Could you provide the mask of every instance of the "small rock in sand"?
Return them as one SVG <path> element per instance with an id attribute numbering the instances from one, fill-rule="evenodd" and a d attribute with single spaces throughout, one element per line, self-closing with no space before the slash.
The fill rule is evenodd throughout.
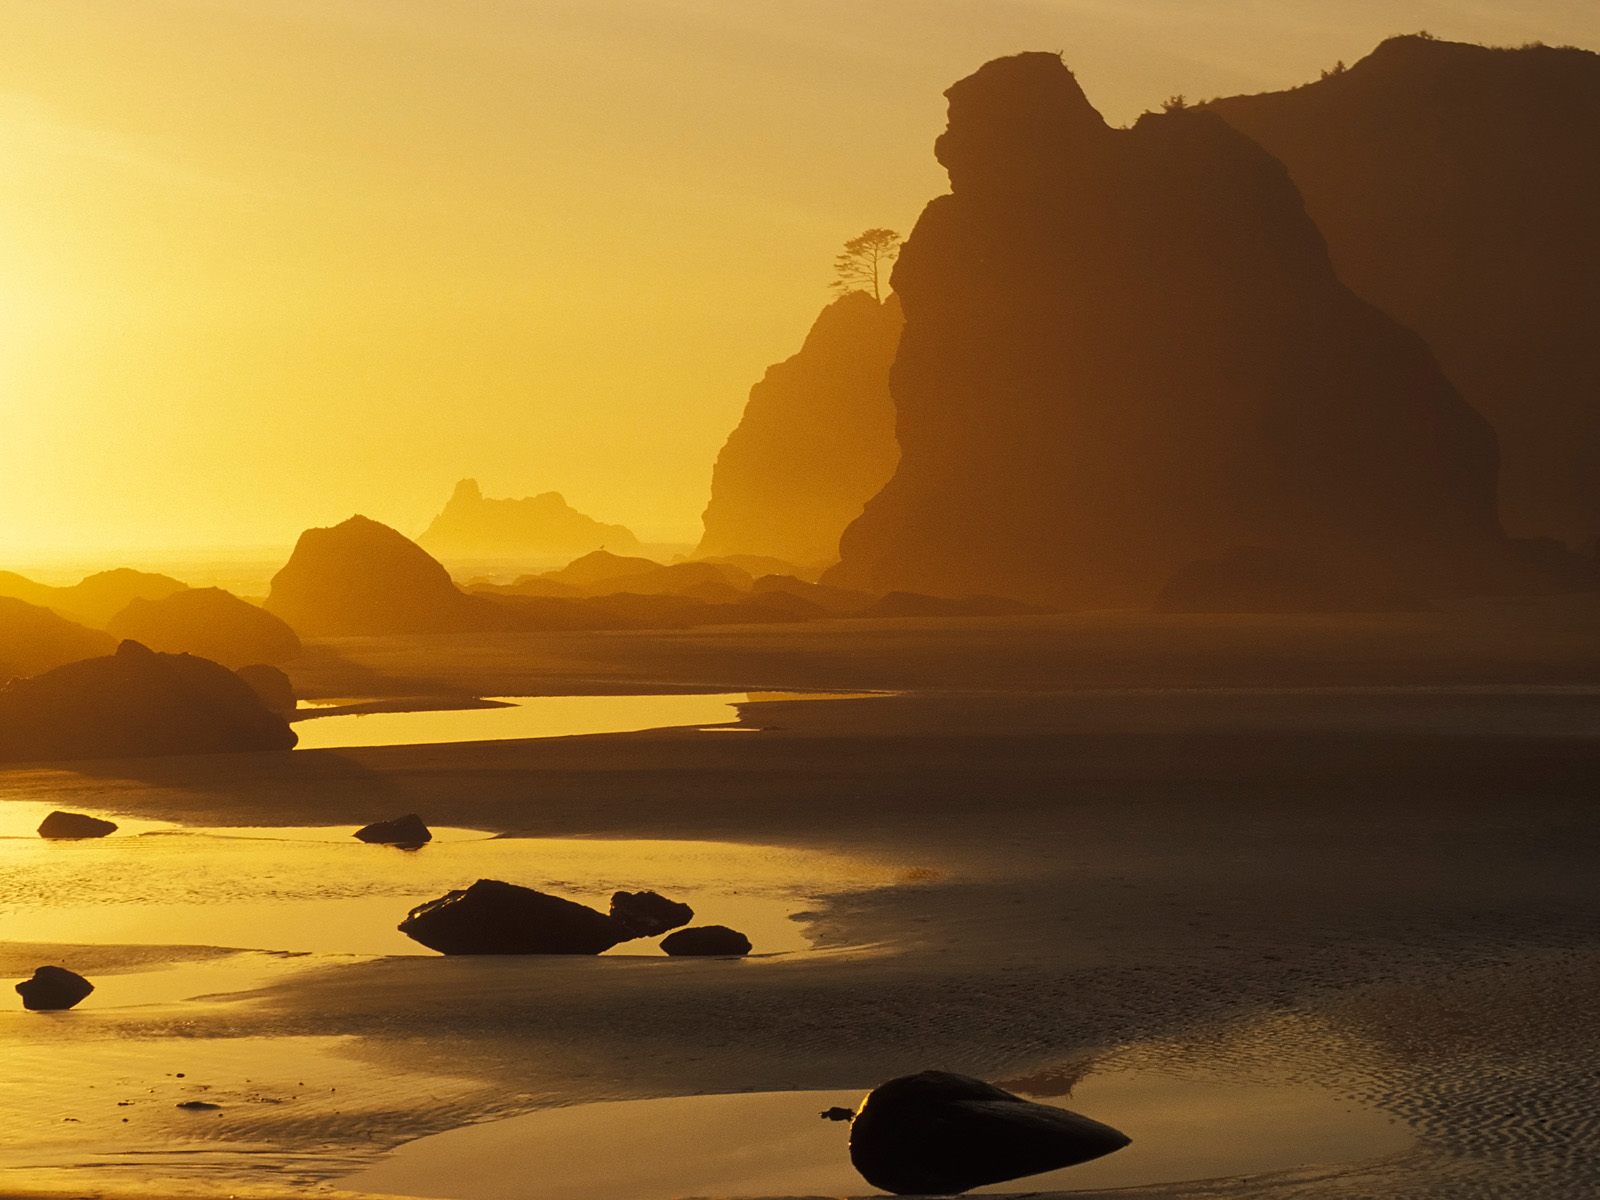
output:
<path id="1" fill-rule="evenodd" d="M 40 966 L 30 979 L 16 984 L 15 989 L 20 996 L 25 1009 L 36 1011 L 57 1011 L 71 1009 L 94 991 L 94 985 L 76 973 L 58 966 Z"/>
<path id="2" fill-rule="evenodd" d="M 678 930 L 662 940 L 661 947 L 669 956 L 744 956 L 751 952 L 752 944 L 744 934 L 724 926 L 713 925 Z"/>
<path id="3" fill-rule="evenodd" d="M 694 910 L 687 904 L 671 900 L 653 891 L 628 892 L 619 890 L 612 897 L 610 904 L 610 916 L 627 930 L 630 938 L 653 937 L 687 924 L 694 918 Z"/>
<path id="4" fill-rule="evenodd" d="M 177 1103 L 176 1108 L 194 1111 L 202 1111 L 217 1110 L 221 1108 L 219 1104 L 198 1100 L 190 1100 Z"/>
<path id="5" fill-rule="evenodd" d="M 116 823 L 86 815 L 58 810 L 49 813 L 38 828 L 38 836 L 52 840 L 75 840 L 105 837 L 119 828 Z"/>
<path id="6" fill-rule="evenodd" d="M 857 1170 L 872 1186 L 900 1195 L 947 1195 L 1090 1161 L 1125 1147 L 1131 1140 L 1120 1131 L 1068 1110 L 1031 1102 L 977 1079 L 941 1071 L 929 1071 L 889 1081 L 870 1092 L 855 1116 L 850 1133 L 850 1157 Z"/>
<path id="7" fill-rule="evenodd" d="M 477 954 L 598 954 L 627 939 L 625 930 L 605 913 L 561 898 L 497 880 L 479 880 L 464 890 L 456 890 L 412 910 L 398 929 L 425 946 L 448 955 Z"/>
<path id="8" fill-rule="evenodd" d="M 404 848 L 416 848 L 432 840 L 432 833 L 417 814 L 409 814 L 394 819 L 372 823 L 356 831 L 355 837 L 367 843 L 395 845 Z"/>

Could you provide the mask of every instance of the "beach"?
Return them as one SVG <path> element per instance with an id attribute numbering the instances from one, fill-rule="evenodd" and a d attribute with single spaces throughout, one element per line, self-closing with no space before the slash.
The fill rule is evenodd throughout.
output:
<path id="1" fill-rule="evenodd" d="M 659 634 L 470 635 L 316 641 L 292 673 L 304 697 L 421 709 L 490 696 L 743 692 L 739 723 L 566 737 L 22 767 L 0 775 L 4 801 L 154 822 L 211 865 L 233 826 L 258 830 L 282 862 L 271 903 L 353 903 L 377 925 L 431 894 L 454 853 L 473 866 L 474 841 L 433 844 L 406 860 L 385 846 L 381 881 L 355 886 L 331 858 L 310 883 L 292 867 L 314 852 L 269 831 L 348 827 L 413 811 L 433 825 L 481 834 L 512 882 L 589 887 L 700 887 L 709 905 L 767 898 L 802 936 L 760 944 L 748 960 L 667 961 L 637 953 L 573 959 L 449 959 L 349 942 L 271 947 L 242 919 L 238 939 L 54 943 L 9 932 L 0 957 L 16 979 L 45 961 L 71 965 L 100 982 L 139 975 L 153 998 L 59 1014 L 6 1013 L 0 1190 L 17 1195 L 358 1192 L 393 1149 L 422 1137 L 551 1109 L 686 1096 L 825 1091 L 847 1106 L 888 1077 L 933 1067 L 968 1073 L 1075 1108 L 1074 1093 L 1146 1114 L 1167 1150 L 1190 1130 L 1196 1144 L 1134 1185 L 1137 1194 L 1175 1197 L 1587 1195 L 1600 1142 L 1592 1114 L 1600 1100 L 1600 912 L 1597 908 L 1600 658 L 1596 614 L 1570 604 L 1370 617 L 1185 618 L 1124 614 L 948 621 L 841 622 Z M 1279 1162 L 1241 1172 L 1203 1149 L 1253 1136 L 1247 1096 L 1238 1122 L 1151 1118 L 1163 1078 L 1196 1115 L 1240 1086 L 1311 1090 L 1396 1132 L 1348 1138 L 1329 1161 Z M 563 1145 L 597 1170 L 622 1147 L 581 1128 Z M 663 882 L 661 843 L 693 843 L 701 871 Z M 40 877 L 68 894 L 91 883 L 59 864 Z M 0 897 L 0 921 L 32 885 L 15 878 Z M 202 992 L 184 995 L 183 972 L 210 966 Z M 787 692 L 869 695 L 821 700 L 763 700 Z M 151 889 L 147 904 L 201 903 Z M 530 1166 L 485 1159 L 484 1176 Z M 1090 1115 L 1140 1134 L 1104 1106 Z"/>

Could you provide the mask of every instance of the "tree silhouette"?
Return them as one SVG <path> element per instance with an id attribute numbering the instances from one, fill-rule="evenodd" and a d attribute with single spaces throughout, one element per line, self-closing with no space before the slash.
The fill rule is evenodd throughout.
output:
<path id="1" fill-rule="evenodd" d="M 836 278 L 831 287 L 842 293 L 858 290 L 870 290 L 875 300 L 881 301 L 881 272 L 897 255 L 901 240 L 897 232 L 884 228 L 868 229 L 844 244 L 844 250 L 836 259 L 834 267 Z"/>

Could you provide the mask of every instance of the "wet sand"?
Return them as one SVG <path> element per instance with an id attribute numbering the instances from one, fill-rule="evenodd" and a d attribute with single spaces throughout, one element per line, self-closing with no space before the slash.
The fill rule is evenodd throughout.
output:
<path id="1" fill-rule="evenodd" d="M 82 1138 L 55 1130 L 51 1161 L 0 1176 L 11 1191 L 147 1190 L 158 1166 L 174 1190 L 236 1192 L 338 1182 L 405 1140 L 550 1106 L 710 1093 L 826 1090 L 854 1095 L 897 1073 L 937 1066 L 1000 1080 L 1069 1083 L 1085 1071 L 1154 1070 L 1221 1087 L 1244 1080 L 1309 1082 L 1403 1124 L 1413 1141 L 1383 1157 L 1142 1189 L 1148 1196 L 1589 1196 L 1600 1146 L 1600 817 L 1600 640 L 1587 610 L 1545 608 L 1390 618 L 1229 621 L 1116 616 L 632 635 L 348 641 L 315 645 L 300 682 L 326 697 L 622 691 L 907 690 L 907 696 L 766 706 L 757 732 L 735 737 L 693 731 L 33 768 L 0 775 L 0 796 L 193 825 L 352 825 L 415 809 L 432 822 L 530 837 L 675 838 L 787 847 L 861 859 L 863 878 L 823 880 L 802 929 L 819 951 L 737 962 L 369 958 L 269 979 L 243 998 L 78 1012 L 63 1019 L 7 1014 L 5 1072 L 34 1090 L 0 1089 L 0 1121 L 20 1132 L 122 1117 L 85 1087 L 158 1088 L 143 1135 L 192 1150 L 186 1161 L 80 1170 Z M 129 970 L 149 961 L 148 948 L 2 947 L 10 971 L 52 960 Z M 180 1069 L 226 1099 L 210 1118 L 172 1109 Z M 255 1147 L 260 1174 L 236 1174 L 239 1147 Z"/>

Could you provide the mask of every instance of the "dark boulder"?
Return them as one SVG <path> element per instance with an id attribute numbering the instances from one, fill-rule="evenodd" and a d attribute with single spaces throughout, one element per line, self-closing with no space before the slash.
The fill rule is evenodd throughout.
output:
<path id="1" fill-rule="evenodd" d="M 495 880 L 480 880 L 463 890 L 454 890 L 411 911 L 398 929 L 423 945 L 447 955 L 484 954 L 598 954 L 627 939 L 626 932 L 608 916 L 586 906 L 531 889 Z"/>
<path id="2" fill-rule="evenodd" d="M 113 655 L 71 663 L 29 679 L 15 680 L 0 690 L 0 761 L 135 757 L 292 749 L 298 738 L 281 717 L 268 711 L 239 676 L 216 663 L 192 656 L 156 653 L 135 642 L 124 641 Z"/>
<path id="3" fill-rule="evenodd" d="M 694 918 L 694 910 L 687 904 L 671 900 L 653 891 L 630 892 L 618 891 L 613 895 L 610 905 L 610 917 L 626 930 L 630 939 L 656 936 L 687 924 Z"/>
<path id="4" fill-rule="evenodd" d="M 256 663 L 240 667 L 235 672 L 251 689 L 268 710 L 283 716 L 288 716 L 296 712 L 298 701 L 293 685 L 286 673 L 274 666 Z"/>
<path id="5" fill-rule="evenodd" d="M 724 926 L 713 925 L 678 930 L 662 940 L 661 947 L 669 956 L 744 956 L 751 952 L 752 944 L 744 934 Z"/>
<path id="6" fill-rule="evenodd" d="M 55 1011 L 71 1009 L 94 991 L 94 986 L 86 979 L 72 971 L 56 966 L 42 966 L 37 968 L 31 978 L 15 985 L 15 989 L 20 996 L 25 1009 L 36 1011 Z"/>
<path id="7" fill-rule="evenodd" d="M 1067 1110 L 1031 1102 L 977 1079 L 939 1071 L 929 1071 L 888 1081 L 868 1094 L 850 1127 L 850 1157 L 857 1170 L 872 1186 L 897 1194 L 946 1195 L 1087 1162 L 1125 1147 L 1131 1140 L 1118 1130 Z"/>
<path id="8" fill-rule="evenodd" d="M 38 828 L 38 836 L 51 840 L 76 840 L 101 838 L 113 833 L 118 827 L 116 823 L 82 814 L 56 810 L 47 815 Z"/>
<path id="9" fill-rule="evenodd" d="M 394 819 L 372 823 L 356 831 L 354 836 L 366 843 L 393 845 L 412 848 L 418 847 L 432 840 L 431 831 L 417 814 L 408 814 Z"/>

